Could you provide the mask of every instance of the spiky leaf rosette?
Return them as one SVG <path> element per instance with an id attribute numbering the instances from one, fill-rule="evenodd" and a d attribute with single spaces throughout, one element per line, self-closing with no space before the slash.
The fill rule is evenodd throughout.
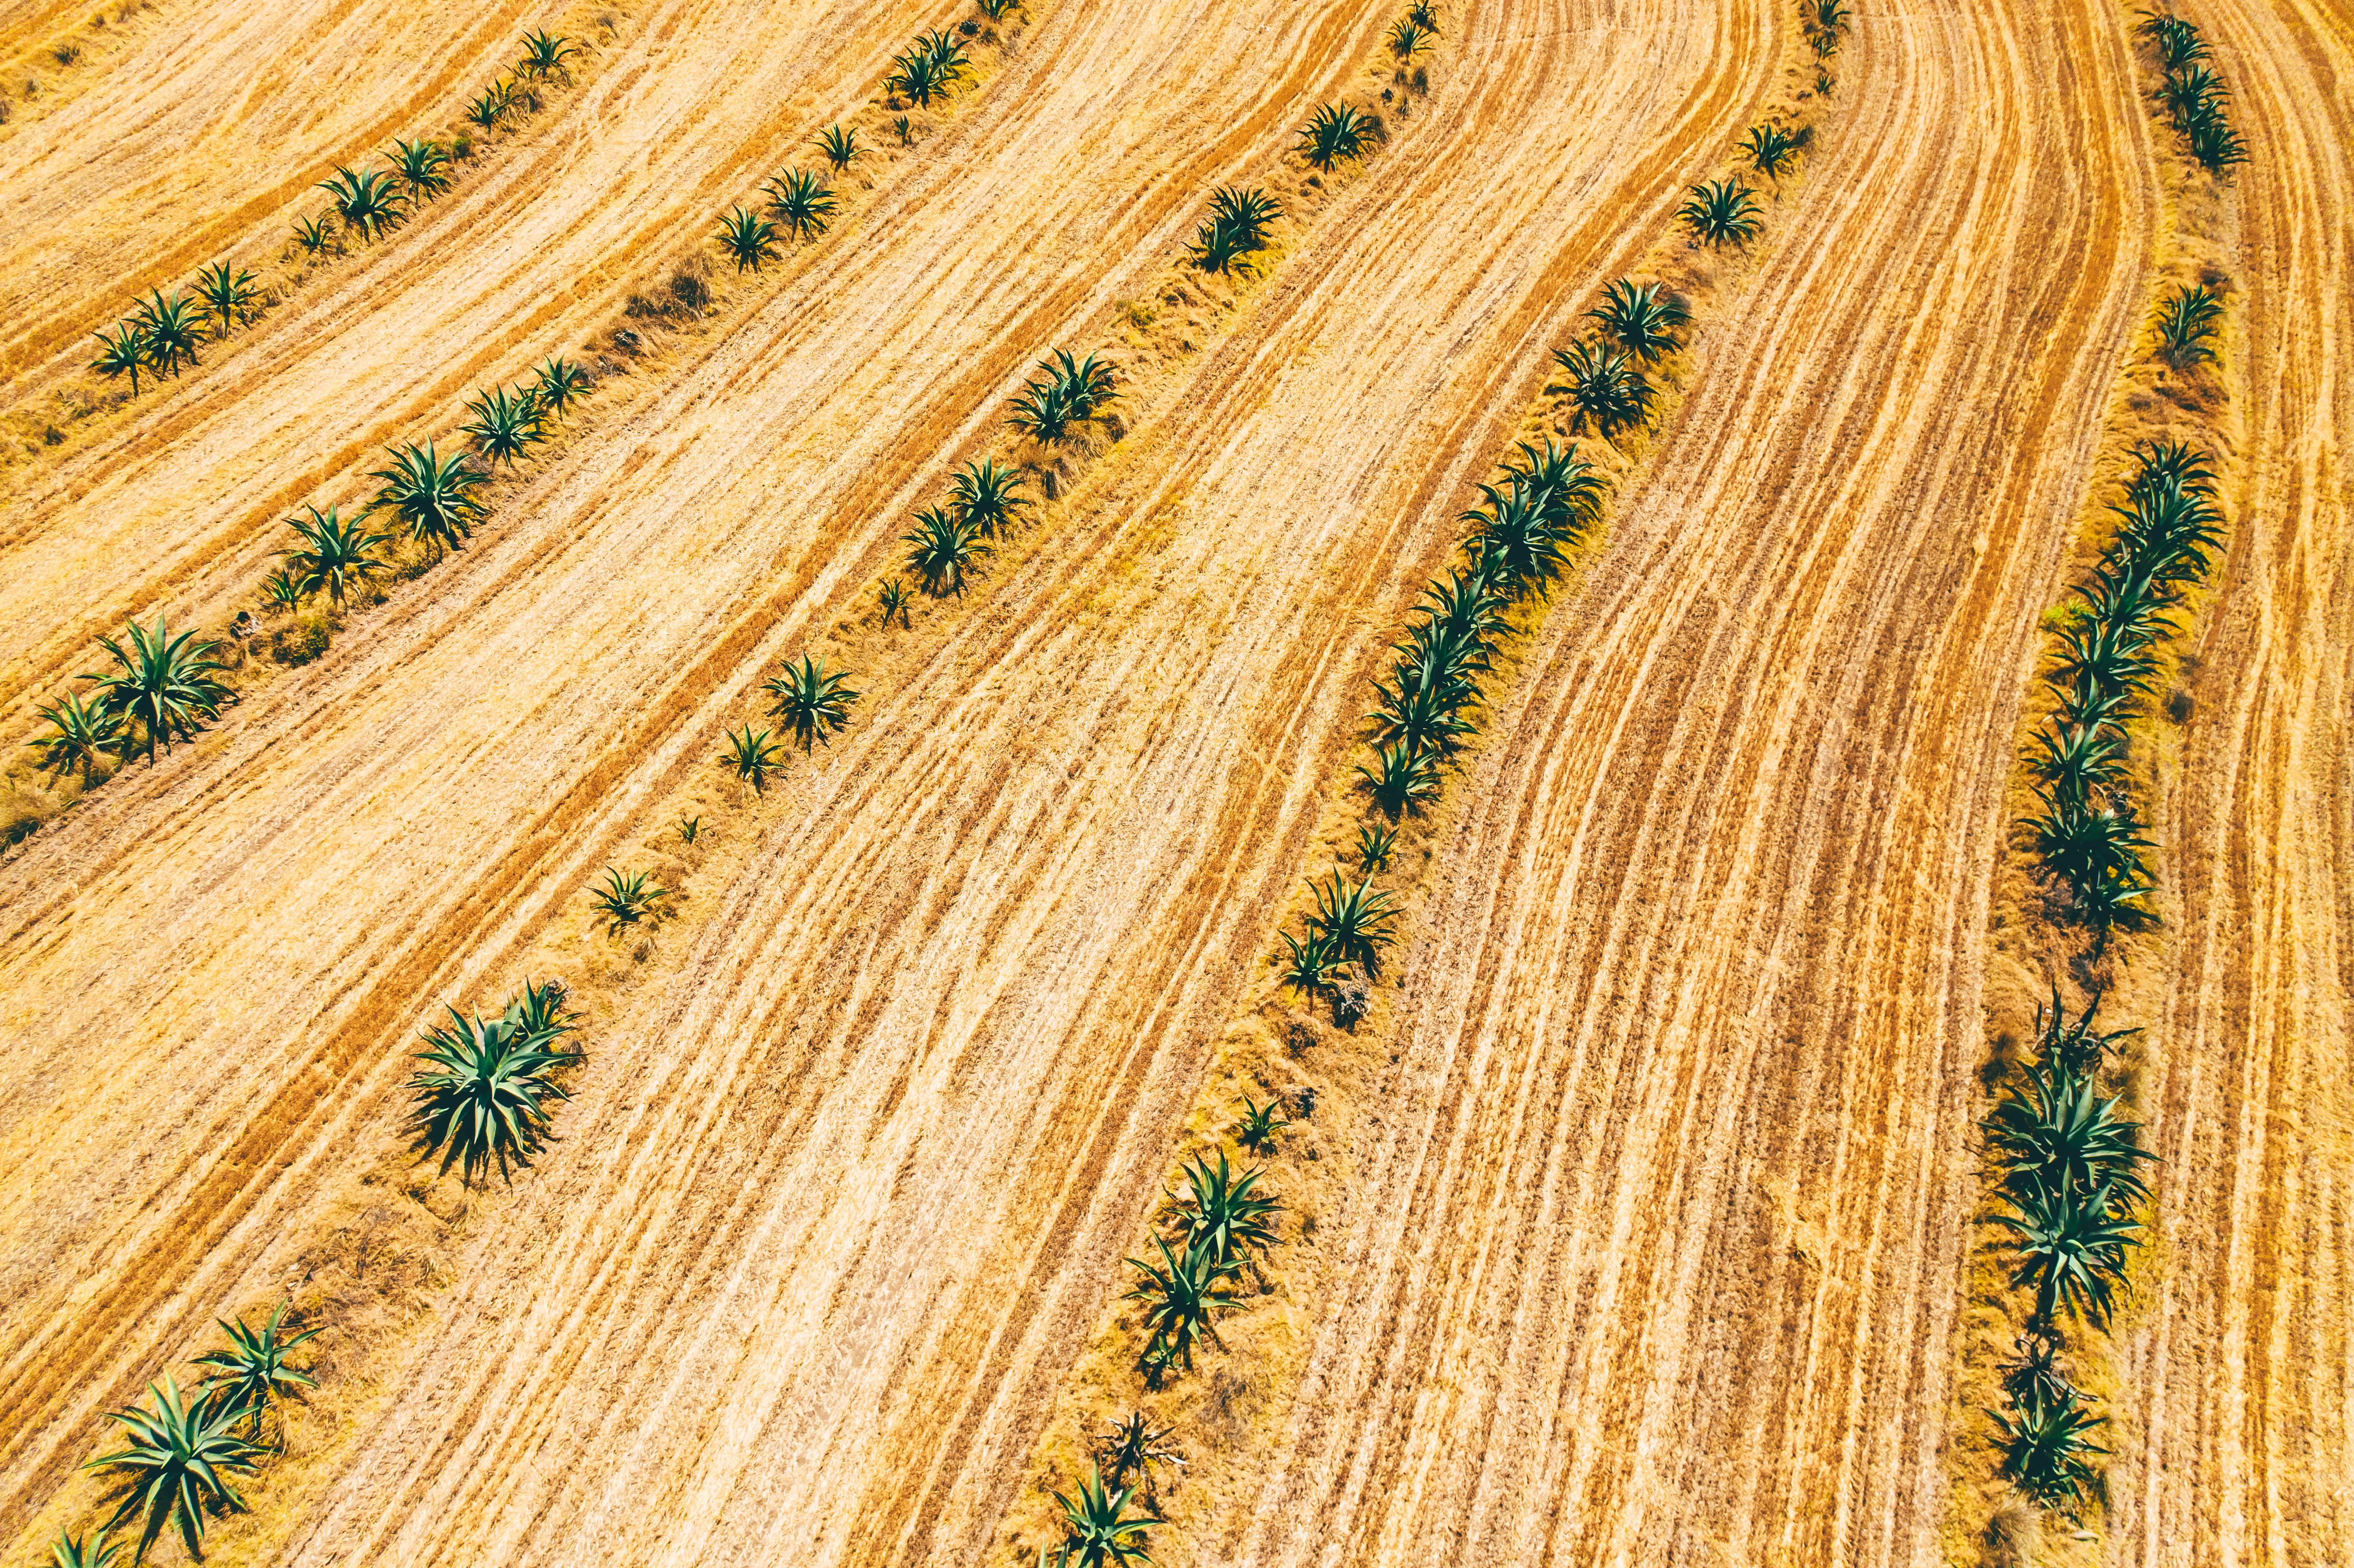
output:
<path id="1" fill-rule="evenodd" d="M 1058 1560 L 1062 1568 L 1127 1568 L 1128 1564 L 1151 1563 L 1143 1538 L 1148 1530 L 1165 1521 L 1149 1514 L 1127 1514 L 1133 1489 L 1108 1487 L 1093 1466 L 1076 1498 L 1052 1492 L 1062 1512 L 1065 1539 Z"/>
<path id="2" fill-rule="evenodd" d="M 1335 962 L 1362 964 L 1368 975 L 1378 973 L 1380 953 L 1395 940 L 1394 927 L 1402 912 L 1391 892 L 1373 887 L 1369 877 L 1350 885 L 1335 872 L 1323 881 L 1310 885 L 1312 906 L 1305 918 L 1312 934 L 1327 943 Z"/>
<path id="3" fill-rule="evenodd" d="M 376 557 L 373 552 L 389 541 L 389 535 L 366 530 L 364 514 L 345 522 L 334 506 L 322 513 L 314 506 L 305 505 L 302 516 L 285 519 L 302 542 L 280 555 L 287 560 L 300 593 L 327 590 L 333 603 L 341 604 L 347 588 L 361 586 L 370 575 L 390 570 L 388 564 Z"/>
<path id="4" fill-rule="evenodd" d="M 2080 1501 L 2098 1485 L 2100 1476 L 2092 1460 L 2108 1452 L 2093 1442 L 2092 1434 L 2106 1421 L 2085 1408 L 2073 1389 L 2054 1399 L 2036 1390 L 2009 1412 L 1994 1412 L 2004 1454 L 2001 1472 L 2039 1507 L 2064 1507 Z"/>
<path id="5" fill-rule="evenodd" d="M 2115 1189 L 2106 1185 L 2090 1193 L 2051 1189 L 2031 1179 L 2008 1196 L 2017 1212 L 1996 1216 L 1996 1223 L 2011 1232 L 2018 1256 L 2015 1281 L 2035 1289 L 2037 1319 L 2049 1323 L 2064 1308 L 2094 1327 L 2106 1324 L 2124 1283 L 2127 1247 L 2138 1245 L 2141 1226 L 2124 1211 Z"/>
<path id="6" fill-rule="evenodd" d="M 787 662 L 781 674 L 764 683 L 763 690 L 773 698 L 771 711 L 782 718 L 795 739 L 809 752 L 814 745 L 848 726 L 850 708 L 861 694 L 848 687 L 846 673 L 829 670 L 812 656 L 805 654 L 798 663 Z"/>
<path id="7" fill-rule="evenodd" d="M 1733 178 L 1690 186 L 1691 198 L 1678 209 L 1677 215 L 1686 225 L 1697 242 L 1717 248 L 1728 243 L 1744 247 L 1764 231 L 1761 209 L 1753 192 Z"/>
<path id="8" fill-rule="evenodd" d="M 1141 1303 L 1148 1340 L 1140 1360 L 1152 1384 L 1178 1366 L 1191 1371 L 1196 1344 L 1202 1341 L 1224 1349 L 1214 1327 L 1215 1319 L 1237 1306 L 1232 1286 L 1242 1266 L 1238 1260 L 1219 1261 L 1206 1245 L 1197 1245 L 1180 1255 L 1172 1251 L 1165 1237 L 1152 1238 L 1161 1259 L 1160 1265 L 1131 1257 L 1126 1261 L 1144 1277 L 1124 1297 Z"/>
<path id="9" fill-rule="evenodd" d="M 290 1353 L 323 1330 L 318 1326 L 290 1336 L 282 1329 L 289 1304 L 282 1300 L 261 1330 L 251 1329 L 240 1319 L 217 1320 L 229 1345 L 196 1358 L 196 1364 L 210 1369 L 202 1392 L 222 1407 L 255 1418 L 255 1423 L 268 1406 L 302 1388 L 316 1386 L 308 1372 L 289 1361 Z"/>
<path id="10" fill-rule="evenodd" d="M 227 705 L 236 700 L 233 690 L 216 677 L 225 667 L 211 657 L 218 643 L 197 640 L 194 630 L 173 636 L 161 614 L 152 630 L 133 622 L 126 627 L 127 647 L 104 635 L 98 641 L 114 662 L 112 672 L 85 673 L 80 678 L 96 683 L 93 695 L 102 709 L 122 725 L 138 724 L 152 767 L 159 742 L 167 752 L 175 738 L 191 738 Z M 124 756 L 132 749 L 125 736 Z"/>
<path id="11" fill-rule="evenodd" d="M 1664 293 L 1658 283 L 1638 284 L 1624 277 L 1606 285 L 1602 302 L 1585 314 L 1619 347 L 1648 366 L 1676 352 L 1681 345 L 1681 331 L 1691 323 L 1690 309 L 1676 296 Z"/>
<path id="12" fill-rule="evenodd" d="M 901 537 L 910 547 L 907 565 L 923 577 L 927 591 L 938 598 L 952 593 L 961 594 L 967 572 L 993 552 L 976 524 L 949 509 L 930 508 L 916 514 L 916 527 Z"/>
<path id="13" fill-rule="evenodd" d="M 117 1506 L 105 1528 L 110 1532 L 129 1520 L 144 1517 L 133 1563 L 138 1563 L 166 1525 L 175 1527 L 191 1559 L 202 1560 L 202 1540 L 208 1514 L 246 1510 L 245 1501 L 233 1485 L 233 1478 L 256 1472 L 263 1449 L 235 1429 L 241 1414 L 203 1400 L 186 1404 L 169 1374 L 149 1387 L 154 1408 L 133 1407 L 108 1413 L 124 1430 L 124 1447 L 89 1462 L 83 1468 L 112 1472 L 118 1495 Z"/>
<path id="14" fill-rule="evenodd" d="M 1265 1173 L 1262 1167 L 1235 1173 L 1223 1150 L 1216 1151 L 1214 1166 L 1207 1155 L 1197 1155 L 1182 1170 L 1185 1192 L 1167 1197 L 1165 1215 L 1175 1225 L 1177 1245 L 1186 1251 L 1205 1245 L 1218 1262 L 1239 1260 L 1253 1264 L 1279 1242 L 1277 1224 L 1281 1204 L 1256 1191 Z"/>
<path id="15" fill-rule="evenodd" d="M 489 476 L 470 465 L 462 452 L 440 461 L 432 440 L 421 443 L 407 443 L 390 452 L 390 466 L 367 475 L 384 482 L 370 506 L 387 510 L 407 527 L 412 539 L 432 543 L 437 549 L 457 549 L 488 514 L 488 506 L 475 493 Z"/>
<path id="16" fill-rule="evenodd" d="M 548 1139 L 553 1103 L 569 1096 L 552 1075 L 558 1067 L 578 1059 L 579 1053 L 550 1048 L 571 1025 L 560 1019 L 531 1027 L 520 1003 L 493 1021 L 451 1010 L 449 1022 L 423 1032 L 426 1049 L 417 1054 L 419 1069 L 408 1084 L 418 1097 L 408 1128 L 426 1158 L 441 1153 L 440 1171 L 460 1162 L 462 1182 L 471 1187 L 494 1163 L 504 1180 L 512 1181 L 512 1168 L 526 1168 Z"/>
<path id="17" fill-rule="evenodd" d="M 122 716 L 100 702 L 69 691 L 55 703 L 42 705 L 37 710 L 50 726 L 48 731 L 28 744 L 42 754 L 41 768 L 59 780 L 66 773 L 79 769 L 85 788 L 90 784 L 92 768 L 113 758 L 121 747 L 124 733 Z"/>

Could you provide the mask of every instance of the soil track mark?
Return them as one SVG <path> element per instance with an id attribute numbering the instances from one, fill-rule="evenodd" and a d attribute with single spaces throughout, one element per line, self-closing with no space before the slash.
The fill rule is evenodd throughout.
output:
<path id="1" fill-rule="evenodd" d="M 2354 1267 L 2354 1038 L 2349 1033 L 2349 849 L 2354 839 L 2354 779 L 2349 779 L 2349 700 L 2354 700 L 2354 599 L 2346 453 L 2354 448 L 2354 398 L 2346 365 L 2354 296 L 2354 121 L 2343 88 L 2354 76 L 2354 32 L 2341 8 L 2220 2 L 2197 7 L 2218 48 L 2251 160 L 2235 172 L 2246 352 L 2227 556 L 2211 610 L 2201 616 L 2182 766 L 2153 816 L 2175 901 L 2174 963 L 2148 1037 L 2140 1085 L 2156 1167 L 2158 1255 L 2121 1342 L 2108 1524 L 2119 1561 L 2144 1565 L 2309 1563 L 2333 1560 L 2354 1537 L 2354 1351 L 2348 1326 Z"/>

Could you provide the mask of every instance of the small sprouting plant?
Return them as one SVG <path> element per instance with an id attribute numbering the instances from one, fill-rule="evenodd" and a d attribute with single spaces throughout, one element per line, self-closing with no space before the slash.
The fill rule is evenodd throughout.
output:
<path id="1" fill-rule="evenodd" d="M 720 761 L 742 781 L 751 784 L 757 793 L 764 792 L 767 775 L 781 764 L 782 747 L 767 729 L 755 730 L 748 723 L 737 729 L 726 732 L 726 747 Z"/>
<path id="2" fill-rule="evenodd" d="M 908 618 L 911 598 L 900 579 L 894 577 L 885 581 L 878 589 L 878 604 L 882 624 L 887 627 L 895 616 L 900 620 L 903 626 L 910 624 Z"/>
<path id="3" fill-rule="evenodd" d="M 722 251 L 734 262 L 737 271 L 759 270 L 766 261 L 777 259 L 779 239 L 773 224 L 738 205 L 720 218 L 716 238 Z"/>
<path id="4" fill-rule="evenodd" d="M 1320 171 L 1331 172 L 1339 163 L 1360 160 L 1381 137 L 1381 122 L 1343 103 L 1333 103 L 1320 107 L 1301 132 L 1296 149 L 1306 161 Z"/>
<path id="5" fill-rule="evenodd" d="M 1697 241 L 1716 248 L 1728 242 L 1744 247 L 1762 233 L 1764 226 L 1755 195 L 1736 181 L 1729 178 L 1689 187 L 1692 197 L 1678 208 L 1677 216 L 1684 222 Z"/>
<path id="6" fill-rule="evenodd" d="M 540 408 L 559 418 L 589 389 L 590 382 L 588 371 L 575 363 L 551 355 L 536 369 L 531 390 Z"/>
<path id="7" fill-rule="evenodd" d="M 1304 997 L 1311 997 L 1327 985 L 1335 964 L 1329 942 L 1312 934 L 1303 939 L 1286 932 L 1278 933 L 1285 950 L 1274 957 L 1278 965 L 1281 983 Z"/>
<path id="8" fill-rule="evenodd" d="M 662 902 L 670 895 L 668 890 L 652 882 L 651 872 L 621 873 L 618 868 L 607 867 L 605 884 L 592 893 L 592 906 L 606 917 L 608 935 L 615 934 L 624 927 L 644 924 L 658 916 Z"/>
<path id="9" fill-rule="evenodd" d="M 1392 54 L 1402 63 L 1409 63 L 1432 47 L 1436 30 L 1425 26 L 1413 16 L 1409 15 L 1397 19 L 1386 33 L 1384 40 Z"/>
<path id="10" fill-rule="evenodd" d="M 980 9 L 993 21 L 1001 20 L 1019 4 L 1022 0 L 975 0 Z"/>
<path id="11" fill-rule="evenodd" d="M 328 226 L 323 217 L 305 217 L 297 218 L 293 227 L 294 238 L 299 248 L 307 255 L 314 258 L 324 256 L 334 244 L 334 233 Z"/>
<path id="12" fill-rule="evenodd" d="M 486 132 L 495 128 L 506 119 L 514 107 L 514 97 L 511 87 L 504 79 L 494 82 L 469 102 L 463 113 L 467 122 Z"/>
<path id="13" fill-rule="evenodd" d="M 821 151 L 837 175 L 844 171 L 859 154 L 854 129 L 837 125 L 829 127 L 815 137 Z"/>
<path id="14" fill-rule="evenodd" d="M 1246 1096 L 1242 1101 L 1243 1113 L 1235 1125 L 1233 1134 L 1242 1148 L 1254 1153 L 1267 1155 L 1276 1152 L 1278 1134 L 1292 1124 L 1290 1119 L 1282 1116 L 1283 1102 L 1278 1096 L 1262 1106 Z"/>
<path id="15" fill-rule="evenodd" d="M 1405 18 L 1434 36 L 1440 31 L 1437 17 L 1437 9 L 1435 0 L 1414 0 L 1405 14 Z"/>
<path id="16" fill-rule="evenodd" d="M 912 137 L 910 121 L 908 116 L 902 114 L 896 117 L 894 121 L 894 128 L 901 146 L 905 147 L 912 144 Z"/>
<path id="17" fill-rule="evenodd" d="M 281 567 L 272 572 L 262 583 L 261 591 L 266 608 L 274 612 L 290 612 L 299 608 L 305 593 L 301 578 Z"/>
<path id="18" fill-rule="evenodd" d="M 700 815 L 691 818 L 682 818 L 677 825 L 682 842 L 689 846 L 695 844 L 699 837 L 700 828 Z"/>
<path id="19" fill-rule="evenodd" d="M 1388 870 L 1394 851 L 1395 829 L 1376 824 L 1367 824 L 1360 827 L 1356 848 L 1361 869 L 1368 873 Z"/>
<path id="20" fill-rule="evenodd" d="M 99 356 L 91 362 L 90 367 L 111 379 L 127 374 L 131 380 L 131 390 L 133 397 L 137 396 L 139 373 L 149 362 L 149 347 L 145 335 L 135 323 L 123 323 L 111 332 L 101 331 L 95 334 L 101 346 Z"/>
<path id="21" fill-rule="evenodd" d="M 51 1548 L 53 1568 L 114 1568 L 122 1548 L 120 1543 L 109 1543 L 106 1539 L 107 1531 L 101 1530 L 91 1535 L 78 1538 L 62 1529 L 58 1539 Z"/>
<path id="22" fill-rule="evenodd" d="M 2158 355 L 2179 369 L 2215 358 L 2206 341 L 2215 334 L 2222 310 L 2221 301 L 2204 285 L 2179 285 L 2173 295 L 2161 303 L 2157 316 Z"/>

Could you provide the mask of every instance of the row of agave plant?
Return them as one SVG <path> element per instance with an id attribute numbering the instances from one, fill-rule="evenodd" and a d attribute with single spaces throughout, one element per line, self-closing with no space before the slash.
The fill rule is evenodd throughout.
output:
<path id="1" fill-rule="evenodd" d="M 161 613 L 152 628 L 131 622 L 121 638 L 98 639 L 113 667 L 77 677 L 92 684 L 37 708 L 47 728 L 30 743 L 53 780 L 77 771 L 86 790 L 99 768 L 122 763 L 143 752 L 151 765 L 176 741 L 192 739 L 236 699 L 217 642 L 186 630 L 174 634 Z M 310 505 L 285 522 L 296 537 L 261 589 L 267 606 L 290 610 L 320 593 L 340 609 L 348 594 L 395 567 L 385 553 L 401 535 L 439 554 L 461 546 L 489 510 L 481 490 L 491 475 L 462 450 L 443 458 L 430 438 L 389 450 L 385 467 L 370 473 L 381 487 L 354 516 Z M 512 464 L 550 436 L 550 427 L 590 388 L 584 367 L 550 355 L 524 386 L 484 389 L 466 403 L 465 440 L 486 465 Z M 393 525 L 380 531 L 373 524 L 380 514 Z"/>
<path id="2" fill-rule="evenodd" d="M 195 1359 L 207 1373 L 190 1399 L 168 1373 L 149 1385 L 147 1403 L 109 1413 L 122 1432 L 122 1446 L 85 1465 L 107 1478 L 111 1512 L 102 1524 L 84 1536 L 63 1531 L 51 1551 L 56 1568 L 113 1568 L 125 1544 L 107 1538 L 129 1523 L 140 1527 L 130 1562 L 137 1565 L 167 1528 L 176 1532 L 192 1561 L 200 1561 L 208 1520 L 249 1507 L 238 1483 L 286 1447 L 281 1405 L 317 1384 L 309 1368 L 295 1361 L 293 1352 L 323 1330 L 320 1325 L 292 1332 L 283 1301 L 260 1330 L 239 1319 L 221 1322 L 227 1345 Z M 526 1167 L 549 1139 L 552 1106 L 568 1096 L 561 1076 L 584 1058 L 563 1041 L 578 1028 L 562 985 L 529 982 L 498 1016 L 487 1019 L 450 1008 L 447 1022 L 426 1029 L 409 1088 L 414 1097 L 404 1129 L 424 1160 L 439 1156 L 441 1172 L 456 1163 L 467 1186 Z"/>
<path id="3" fill-rule="evenodd" d="M 252 271 L 224 260 L 199 269 L 189 291 L 154 290 L 114 327 L 95 333 L 101 349 L 90 367 L 111 381 L 127 377 L 133 397 L 137 396 L 143 373 L 154 380 L 177 376 L 184 366 L 197 364 L 201 345 L 224 340 L 239 326 L 250 326 L 273 302 Z M 356 170 L 342 164 L 318 186 L 332 197 L 329 211 L 295 220 L 295 246 L 313 258 L 341 250 L 349 239 L 375 241 L 409 215 L 451 189 L 461 147 L 422 137 L 397 140 L 381 154 L 387 168 Z M 542 29 L 525 35 L 522 59 L 469 110 L 469 119 L 487 129 L 541 108 L 539 88 L 552 79 L 569 79 L 569 66 L 583 46 Z"/>
<path id="4" fill-rule="evenodd" d="M 2144 12 L 2136 32 L 2150 45 L 2165 75 L 2156 95 L 2186 152 L 2211 174 L 2221 175 L 2248 157 L 2244 142 L 2231 126 L 2227 111 L 2228 90 L 2211 69 L 2211 50 L 2196 24 L 2163 10 Z"/>

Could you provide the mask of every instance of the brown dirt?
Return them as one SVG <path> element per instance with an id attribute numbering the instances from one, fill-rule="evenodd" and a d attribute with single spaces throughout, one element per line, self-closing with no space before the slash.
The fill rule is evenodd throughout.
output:
<path id="1" fill-rule="evenodd" d="M 8 1563 L 86 1516 L 100 1411 L 197 1347 L 216 1314 L 292 1292 L 334 1326 L 339 1382 L 217 1562 L 971 1561 L 1034 1478 L 1032 1461 L 1218 1055 L 1269 984 L 1261 959 L 1302 878 L 1384 638 L 1592 290 L 1647 251 L 1693 167 L 1724 150 L 1775 89 L 1787 8 L 1573 4 L 1467 6 L 1426 105 L 1289 242 L 1282 265 L 1227 307 L 1197 295 L 1161 305 L 1199 325 L 1193 350 L 1139 354 L 1128 434 L 960 602 L 884 632 L 863 620 L 897 533 L 954 461 L 991 440 L 1008 387 L 1038 351 L 1124 342 L 1202 190 L 1264 164 L 1310 106 L 1359 83 L 1389 7 L 1044 5 L 1003 73 L 879 188 L 854 233 L 658 355 L 615 409 L 504 503 L 475 546 L 365 613 L 319 662 L 260 685 L 205 742 L 124 773 L 0 865 L 0 1536 Z M 1931 1561 L 1936 1557 L 1985 932 L 2020 695 L 2100 437 L 2104 400 L 2140 322 L 2157 189 L 2121 10 L 2091 2 L 1863 7 L 1834 130 L 1754 266 L 1727 281 L 1675 427 L 1659 443 L 1575 591 L 1555 607 L 1436 840 L 1439 871 L 1364 1039 L 1331 1043 L 1314 1244 L 1282 1263 L 1285 1340 L 1222 1361 L 1202 1431 L 1265 1461 L 1200 1484 L 1167 1560 Z M 2325 1520 L 2321 1478 L 2344 1473 L 2342 110 L 2320 82 L 2347 39 L 2303 13 L 2221 13 L 2258 158 L 2245 175 L 2257 457 L 2211 638 L 2169 861 L 2218 925 L 2185 930 L 2164 1120 L 2169 1298 L 2134 1355 L 2148 1451 L 2120 1457 L 2116 1531 L 2149 1561 L 2238 1561 Z M 637 9 L 620 49 L 492 176 L 188 376 L 118 432 L 29 472 L 0 514 L 9 731 L 133 608 L 219 618 L 266 563 L 275 516 L 297 499 L 348 493 L 386 440 L 447 424 L 455 397 L 603 320 L 817 125 L 864 100 L 883 58 L 934 12 L 686 4 Z M 561 1142 L 510 1195 L 464 1212 L 406 1171 L 396 1137 L 407 1044 L 440 998 L 487 1005 L 526 971 L 572 979 L 592 1017 Z M 814 645 L 850 659 L 866 694 L 852 730 L 760 800 L 716 787 L 706 761 L 777 657 Z M 582 890 L 608 862 L 656 866 L 684 911 L 640 957 L 588 925 Z M 68 107 L 143 90 L 127 64 Z M 710 835 L 693 853 L 666 824 L 701 811 Z"/>

